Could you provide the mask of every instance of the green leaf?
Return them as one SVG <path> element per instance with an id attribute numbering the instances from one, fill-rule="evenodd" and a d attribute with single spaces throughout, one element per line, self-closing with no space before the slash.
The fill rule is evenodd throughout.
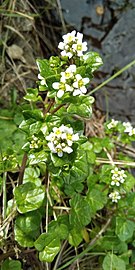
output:
<path id="1" fill-rule="evenodd" d="M 23 131 L 27 133 L 29 133 L 29 129 L 30 125 L 34 123 L 36 121 L 33 119 L 29 119 L 27 120 L 23 120 L 19 126 L 19 128 Z"/>
<path id="2" fill-rule="evenodd" d="M 81 145 L 81 149 L 85 150 L 85 151 L 87 155 L 87 159 L 88 163 L 93 164 L 95 163 L 96 157 L 95 153 L 93 151 L 93 144 L 90 142 L 88 141 L 86 142 Z"/>
<path id="3" fill-rule="evenodd" d="M 53 261 L 55 257 L 58 253 L 60 250 L 61 245 L 60 242 L 59 238 L 55 238 L 57 239 L 51 239 L 50 243 L 49 244 L 45 246 L 44 250 L 39 253 L 39 257 L 40 261 L 51 262 Z"/>
<path id="4" fill-rule="evenodd" d="M 2 263 L 1 270 L 21 270 L 22 269 L 21 266 L 21 262 L 17 260 L 6 259 L 6 260 Z"/>
<path id="5" fill-rule="evenodd" d="M 29 157 L 30 162 L 29 163 L 30 165 L 34 165 L 44 162 L 44 163 L 47 162 L 48 158 L 48 154 L 49 153 L 45 152 L 45 150 L 41 150 L 41 151 L 34 153 L 30 154 Z"/>
<path id="6" fill-rule="evenodd" d="M 33 110 L 25 110 L 24 109 L 23 114 L 26 120 L 27 119 L 32 118 L 36 120 L 43 120 L 43 115 L 42 111 L 38 110 L 40 109 L 35 109 Z"/>
<path id="7" fill-rule="evenodd" d="M 130 192 L 133 187 L 134 187 L 135 181 L 135 177 L 132 175 L 128 173 L 127 172 L 127 177 L 125 182 L 123 184 L 123 188 L 126 192 Z"/>
<path id="8" fill-rule="evenodd" d="M 15 235 L 15 239 L 19 244 L 20 245 L 24 247 L 30 247 L 34 246 L 34 242 L 37 236 L 39 235 L 40 231 L 40 227 L 41 217 L 40 213 L 36 211 L 33 211 L 26 214 L 22 215 L 21 215 L 16 218 L 15 225 L 15 230 L 14 228 Z"/>
<path id="9" fill-rule="evenodd" d="M 28 182 L 26 183 L 21 185 L 15 188 L 14 193 L 15 198 L 17 207 L 17 209 L 20 213 L 24 213 L 38 209 L 42 204 L 44 199 L 45 194 L 44 189 L 43 187 L 37 187 L 34 183 Z"/>
<path id="10" fill-rule="evenodd" d="M 24 99 L 30 101 L 30 102 L 33 101 L 31 102 L 41 101 L 42 100 L 41 96 L 38 96 L 38 89 L 28 88 L 27 91 L 27 93 L 24 97 Z"/>
<path id="11" fill-rule="evenodd" d="M 32 123 L 30 126 L 30 135 L 37 134 L 40 132 L 40 129 L 42 125 L 42 122 L 38 121 L 36 123 Z"/>
<path id="12" fill-rule="evenodd" d="M 99 68 L 103 63 L 103 62 L 100 56 L 97 52 L 90 52 L 86 53 L 83 57 L 84 61 L 84 64 L 88 64 L 91 69 L 91 72 L 93 72 Z"/>
<path id="13" fill-rule="evenodd" d="M 83 237 L 81 231 L 78 231 L 77 228 L 74 228 L 70 230 L 69 236 L 68 240 L 70 245 L 77 247 L 81 242 L 83 239 Z"/>
<path id="14" fill-rule="evenodd" d="M 71 103 L 68 108 L 67 111 L 70 114 L 76 114 L 82 117 L 91 117 L 92 113 L 92 106 L 91 106 L 94 101 L 94 98 L 90 96 L 80 96 L 78 100 L 78 103 L 73 104 Z"/>
<path id="15" fill-rule="evenodd" d="M 106 270 L 126 270 L 126 266 L 124 261 L 114 254 L 107 254 L 104 259 L 103 264 L 103 269 Z"/>
<path id="16" fill-rule="evenodd" d="M 50 64 L 48 60 L 46 59 L 40 60 L 42 59 L 37 59 L 37 63 L 40 71 L 41 76 L 43 76 L 46 80 L 47 78 L 48 77 L 54 75 L 55 75 L 55 74 L 54 70 L 50 67 Z"/>
<path id="17" fill-rule="evenodd" d="M 116 217 L 116 227 L 115 232 L 117 236 L 118 236 L 121 241 L 126 241 L 132 237 L 135 229 L 135 223 L 133 221 L 127 220 L 124 218 L 120 217 Z"/>
<path id="18" fill-rule="evenodd" d="M 75 161 L 74 161 L 72 166 L 70 170 L 66 172 L 64 172 L 62 176 L 65 184 L 65 186 L 64 190 L 66 194 L 71 196 L 75 194 L 73 193 L 80 192 L 83 190 L 83 186 L 82 182 L 87 178 L 88 174 L 89 165 L 87 161 L 87 157 L 86 152 L 78 147 L 77 151 L 77 155 Z"/>
<path id="19" fill-rule="evenodd" d="M 23 179 L 23 183 L 31 182 L 38 186 L 42 185 L 41 184 L 41 179 L 39 178 L 40 174 L 40 172 L 39 168 L 36 167 L 36 168 L 29 167 L 25 169 L 24 177 Z"/>
<path id="20" fill-rule="evenodd" d="M 97 213 L 95 212 L 103 208 L 107 201 L 107 197 L 99 190 L 95 188 L 91 189 L 90 189 L 87 194 L 87 201 L 89 204 L 91 210 L 93 214 Z"/>
<path id="21" fill-rule="evenodd" d="M 57 154 L 55 154 L 51 153 L 51 159 L 55 167 L 61 167 L 65 165 L 68 160 L 66 157 L 66 155 L 65 155 L 62 157 L 58 157 Z"/>
<path id="22" fill-rule="evenodd" d="M 39 252 L 40 250 L 39 257 L 39 258 L 41 261 L 52 262 L 55 257 L 59 251 L 60 249 L 60 240 L 59 235 L 58 237 L 55 231 L 50 233 L 45 233 L 41 234 L 37 240 L 35 242 L 35 247 Z"/>
<path id="23" fill-rule="evenodd" d="M 73 228 L 77 228 L 79 230 L 83 228 L 84 226 L 88 225 L 91 219 L 91 212 L 90 207 L 88 203 L 85 199 L 85 197 L 84 197 L 79 194 L 75 194 L 73 198 L 70 201 L 71 211 L 69 216 L 69 220 L 71 225 Z"/>
<path id="24" fill-rule="evenodd" d="M 107 235 L 104 236 L 97 241 L 97 250 L 104 251 L 106 250 L 111 252 L 113 250 L 114 253 L 123 254 L 121 253 L 127 252 L 127 245 L 126 243 L 121 241 L 117 236 Z"/>

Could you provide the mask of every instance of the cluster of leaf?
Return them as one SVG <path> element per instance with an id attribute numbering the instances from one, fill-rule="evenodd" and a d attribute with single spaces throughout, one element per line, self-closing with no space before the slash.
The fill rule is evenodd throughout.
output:
<path id="1" fill-rule="evenodd" d="M 123 197 L 115 207 L 108 197 L 110 190 L 110 172 L 113 164 L 101 166 L 99 159 L 109 160 L 107 153 L 116 152 L 116 146 L 112 143 L 112 139 L 108 134 L 103 138 L 88 138 L 84 136 L 84 119 L 92 117 L 92 109 L 93 97 L 88 95 L 72 96 L 69 92 L 65 93 L 61 99 L 57 98 L 56 91 L 52 86 L 53 82 L 59 81 L 61 71 L 71 64 L 67 58 L 52 57 L 48 60 L 38 60 L 38 65 L 40 68 L 40 75 L 45 79 L 46 84 L 42 85 L 38 81 L 38 89 L 28 89 L 24 100 L 30 103 L 30 107 L 26 106 L 23 111 L 23 120 L 20 124 L 20 132 L 24 132 L 26 140 L 22 147 L 28 159 L 24 174 L 23 181 L 13 189 L 13 199 L 8 203 L 7 214 L 7 218 L 12 208 L 16 208 L 18 213 L 15 219 L 14 234 L 18 245 L 24 248 L 29 248 L 34 247 L 39 253 L 39 257 L 40 261 L 51 263 L 55 260 L 56 255 L 60 252 L 63 241 L 67 241 L 72 247 L 78 247 L 83 240 L 85 249 L 93 241 L 94 245 L 91 248 L 92 252 L 100 254 L 99 258 L 99 265 L 102 265 L 104 270 L 113 269 L 118 270 L 131 269 L 135 260 L 134 250 L 134 244 L 135 225 L 134 221 L 135 211 L 135 197 L 132 191 L 134 184 L 134 178 L 130 173 L 122 187 Z M 54 127 L 59 127 L 63 124 L 72 127 L 75 133 L 79 133 L 79 140 L 73 144 L 73 152 L 70 154 L 64 153 L 62 158 L 51 152 L 47 144 L 46 137 Z M 93 78 L 92 72 L 100 66 L 96 61 L 97 53 L 87 53 L 84 59 L 75 58 L 73 63 L 77 65 L 77 72 L 83 77 Z M 2 270 L 8 269 L 8 264 L 12 270 L 13 260 L 5 260 L 2 266 Z M 40 142 L 38 148 L 31 148 L 31 142 L 34 135 Z M 101 227 L 105 226 L 104 235 L 100 235 Z M 20 270 L 20 266 L 17 261 L 14 269 Z M 106 221 L 110 218 L 110 225 L 106 229 Z M 41 222 L 42 224 L 42 234 L 41 231 Z"/>

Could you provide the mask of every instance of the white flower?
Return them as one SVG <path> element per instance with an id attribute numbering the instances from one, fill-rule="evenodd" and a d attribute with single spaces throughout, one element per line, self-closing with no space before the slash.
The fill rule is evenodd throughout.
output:
<path id="1" fill-rule="evenodd" d="M 42 86 L 43 85 L 47 85 L 46 82 L 47 81 L 43 78 L 45 77 L 42 77 L 39 73 L 38 75 L 38 79 L 42 81 L 40 82 Z"/>
<path id="2" fill-rule="evenodd" d="M 121 197 L 118 191 L 113 191 L 113 192 L 109 194 L 109 198 L 112 199 L 112 202 L 116 202 L 116 204 Z"/>
<path id="3" fill-rule="evenodd" d="M 111 184 L 112 186 L 117 185 L 115 186 L 120 186 L 120 183 L 118 179 L 113 179 L 115 180 L 112 180 Z"/>
<path id="4" fill-rule="evenodd" d="M 71 65 L 64 71 L 66 72 L 61 72 L 61 80 L 60 78 L 61 82 L 65 83 L 66 81 L 67 80 L 73 78 L 74 74 L 76 71 L 76 65 Z"/>
<path id="5" fill-rule="evenodd" d="M 79 135 L 77 134 L 73 134 L 73 129 L 70 127 L 66 127 L 68 126 L 61 125 L 59 128 L 55 127 L 53 128 L 53 132 L 51 132 L 47 137 L 46 135 L 46 140 L 49 141 L 47 145 L 53 153 L 57 153 L 58 156 L 61 157 L 63 156 L 63 152 L 69 154 L 73 152 L 73 149 L 71 147 L 75 141 L 79 140 Z"/>
<path id="6" fill-rule="evenodd" d="M 79 57 L 83 55 L 83 52 L 87 50 L 87 42 L 82 42 L 83 36 L 84 35 L 78 32 L 77 31 L 77 35 L 75 30 L 73 31 L 72 32 L 65 35 L 63 35 L 63 42 L 60 42 L 58 46 L 59 49 L 62 50 L 61 54 L 62 56 L 66 56 L 70 58 L 75 55 L 79 56 Z"/>
<path id="7" fill-rule="evenodd" d="M 115 128 L 119 122 L 119 121 L 112 119 L 111 120 L 111 121 L 107 126 L 108 129 Z"/>
<path id="8" fill-rule="evenodd" d="M 125 170 L 120 170 L 116 167 L 112 170 L 111 171 L 112 175 L 112 179 L 111 184 L 112 185 L 120 186 L 120 183 L 124 183 L 125 179 L 127 176 L 124 171 Z"/>
<path id="9" fill-rule="evenodd" d="M 63 152 L 67 152 L 69 154 L 73 152 L 73 149 L 71 147 L 67 146 L 64 148 L 63 147 Z"/>
<path id="10" fill-rule="evenodd" d="M 73 86 L 75 88 L 76 88 L 73 93 L 73 97 L 74 96 L 81 94 L 85 94 L 87 92 L 87 88 L 84 86 L 89 83 L 89 78 L 81 78 L 83 77 L 79 74 L 76 74 L 75 77 L 76 80 L 74 81 Z"/>
<path id="11" fill-rule="evenodd" d="M 53 88 L 60 91 L 57 92 L 57 97 L 60 98 L 64 95 L 65 92 L 72 92 L 73 91 L 73 87 L 63 82 L 54 82 L 52 85 Z"/>
<path id="12" fill-rule="evenodd" d="M 59 49 L 64 50 L 65 46 L 64 42 L 60 42 L 58 46 Z"/>
<path id="13" fill-rule="evenodd" d="M 131 136 L 135 135 L 135 128 L 132 128 L 129 132 L 129 134 L 127 135 Z"/>
<path id="14" fill-rule="evenodd" d="M 67 44 L 72 42 L 76 40 L 75 39 L 76 31 L 74 30 L 70 33 L 68 33 L 64 35 L 63 36 L 64 43 Z"/>
<path id="15" fill-rule="evenodd" d="M 32 135 L 32 139 L 30 143 L 30 147 L 31 149 L 35 148 L 36 149 L 40 147 L 40 145 L 41 141 L 34 135 Z"/>
<path id="16" fill-rule="evenodd" d="M 87 42 L 85 42 L 77 41 L 77 43 L 72 45 L 72 47 L 73 51 L 77 53 L 77 56 L 80 56 L 78 57 L 83 56 L 83 52 L 86 51 L 87 51 Z"/>

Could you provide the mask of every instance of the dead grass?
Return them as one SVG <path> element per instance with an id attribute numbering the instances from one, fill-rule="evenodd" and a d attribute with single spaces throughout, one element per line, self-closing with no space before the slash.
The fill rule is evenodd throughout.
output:
<path id="1" fill-rule="evenodd" d="M 23 96 L 27 87 L 36 87 L 37 74 L 38 72 L 35 60 L 38 58 L 47 58 L 58 53 L 57 50 L 57 46 L 62 34 L 66 31 L 66 26 L 64 21 L 62 12 L 60 2 L 59 0 L 45 0 L 34 1 L 25 0 L 27 1 L 19 0 L 4 0 L 0 7 L 1 20 L 0 21 L 1 36 L 0 49 L 0 75 L 1 79 L 0 86 L 0 103 L 6 106 L 10 99 L 10 94 L 14 88 L 17 90 L 19 98 Z"/>

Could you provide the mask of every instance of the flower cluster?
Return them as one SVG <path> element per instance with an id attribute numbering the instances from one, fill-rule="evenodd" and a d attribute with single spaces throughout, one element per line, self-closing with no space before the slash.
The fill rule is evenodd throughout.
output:
<path id="1" fill-rule="evenodd" d="M 75 29 L 74 31 L 65 35 L 63 35 L 63 42 L 60 42 L 58 46 L 59 49 L 62 50 L 61 55 L 63 56 L 67 56 L 68 58 L 72 58 L 72 56 L 79 56 L 77 57 L 83 56 L 83 52 L 87 51 L 87 42 L 83 42 L 82 40 L 83 38 L 83 34 L 78 32 L 76 33 Z"/>
<path id="2" fill-rule="evenodd" d="M 112 179 L 111 184 L 112 186 L 117 185 L 115 186 L 120 186 L 121 183 L 124 183 L 125 179 L 127 176 L 128 175 L 126 175 L 124 170 L 120 170 L 116 167 L 112 170 L 111 171 L 112 175 Z"/>
<path id="3" fill-rule="evenodd" d="M 135 128 L 133 128 L 130 122 L 123 122 L 123 125 L 125 128 L 124 132 L 127 133 L 128 133 L 129 136 L 135 135 Z"/>
<path id="4" fill-rule="evenodd" d="M 111 120 L 111 121 L 108 125 L 107 123 L 107 128 L 110 129 L 115 128 L 119 122 L 119 121 L 112 119 Z"/>
<path id="5" fill-rule="evenodd" d="M 74 65 L 70 65 L 65 71 L 60 73 L 61 77 L 60 78 L 60 82 L 54 82 L 52 85 L 53 88 L 57 90 L 58 90 L 57 95 L 58 98 L 61 98 L 64 94 L 66 92 L 72 92 L 74 97 L 75 96 L 82 94 L 85 94 L 87 91 L 86 86 L 89 82 L 89 78 L 81 78 L 83 77 L 79 74 L 76 74 L 76 65 L 72 64 Z"/>
<path id="6" fill-rule="evenodd" d="M 113 200 L 111 201 L 117 203 L 120 198 L 121 200 L 121 197 L 118 191 L 114 190 L 116 191 L 113 191 L 113 192 L 109 194 L 109 198 Z"/>
<path id="7" fill-rule="evenodd" d="M 111 170 L 112 177 L 111 178 L 112 182 L 111 180 L 111 186 L 115 186 L 119 187 L 123 182 L 124 184 L 125 178 L 128 176 L 126 175 L 124 170 L 121 170 L 116 167 L 113 167 L 115 168 Z M 118 191 L 114 190 L 113 192 L 109 194 L 109 198 L 113 199 L 112 200 L 112 202 L 116 202 L 122 197 L 120 196 Z"/>
<path id="8" fill-rule="evenodd" d="M 78 133 L 74 134 L 73 133 L 73 129 L 62 124 L 59 128 L 55 127 L 53 128 L 53 132 L 51 132 L 47 137 L 46 135 L 46 140 L 49 141 L 48 144 L 48 146 L 53 153 L 57 153 L 58 156 L 61 157 L 63 156 L 63 153 L 67 153 L 69 154 L 73 152 L 72 146 L 74 142 L 79 140 L 79 136 Z"/>
<path id="9" fill-rule="evenodd" d="M 32 139 L 30 143 L 30 148 L 33 149 L 35 148 L 36 149 L 40 147 L 41 145 L 41 141 L 38 139 L 40 138 L 38 138 L 34 135 L 32 135 Z"/>

